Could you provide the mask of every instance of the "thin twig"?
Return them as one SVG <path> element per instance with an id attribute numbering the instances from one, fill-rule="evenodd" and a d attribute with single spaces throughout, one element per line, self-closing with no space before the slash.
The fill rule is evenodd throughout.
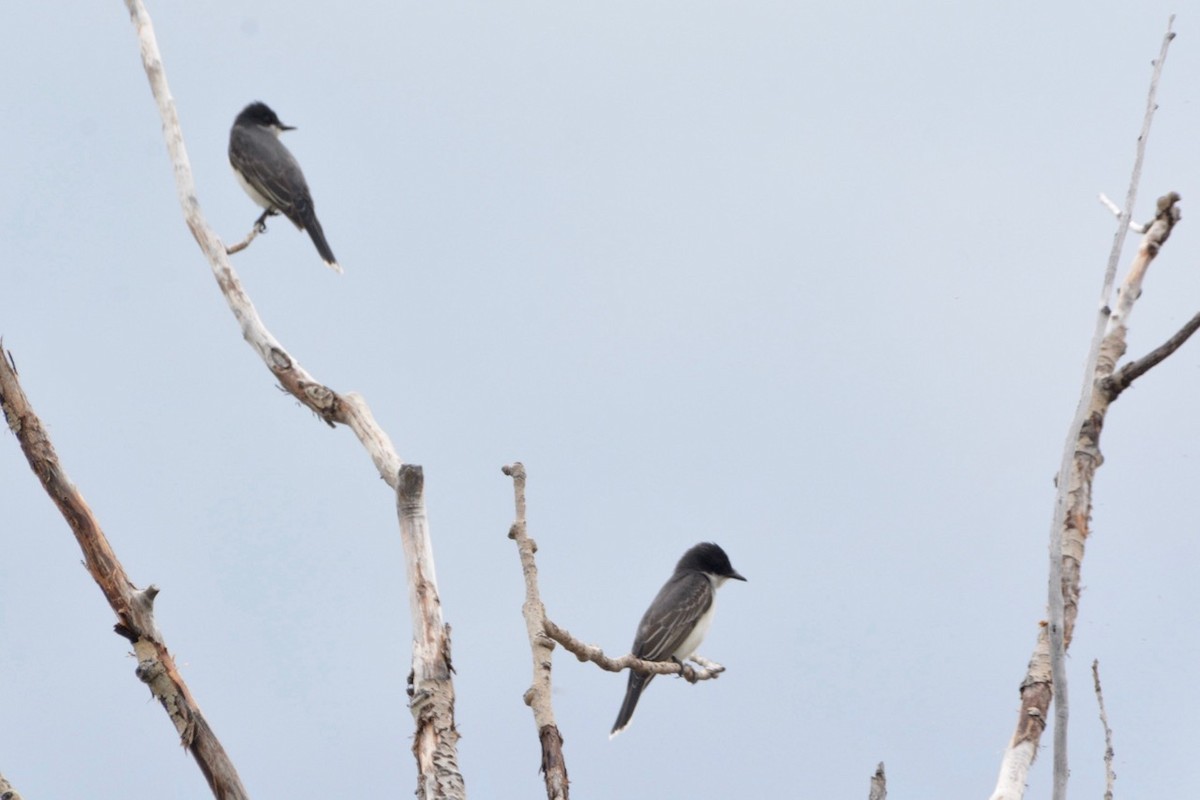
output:
<path id="1" fill-rule="evenodd" d="M 1122 210 L 1104 193 L 1099 193 L 1099 201 L 1119 220 L 1122 216 Z M 1146 226 L 1130 220 L 1128 224 L 1130 230 L 1141 235 L 1145 232 Z"/>
<path id="2" fill-rule="evenodd" d="M 265 233 L 266 229 L 265 225 L 255 225 L 250 232 L 244 239 L 237 243 L 226 247 L 226 254 L 231 255 L 235 254 L 247 248 L 260 233 Z"/>
<path id="3" fill-rule="evenodd" d="M 1175 352 L 1200 328 L 1200 313 L 1196 313 L 1184 326 L 1161 345 L 1139 359 L 1125 364 L 1113 375 L 1104 380 L 1101 387 L 1113 401 L 1137 379 Z"/>
<path id="4" fill-rule="evenodd" d="M 1113 245 L 1106 269 L 1104 283 L 1101 295 L 1101 305 L 1107 304 L 1114 283 L 1125 238 L 1125 233 L 1129 226 L 1136 201 L 1144 159 L 1146 145 L 1149 135 L 1154 114 L 1157 109 L 1156 97 L 1158 85 L 1171 41 L 1176 37 L 1172 29 L 1175 16 L 1171 14 L 1168 20 L 1167 30 L 1162 41 L 1158 58 L 1153 63 L 1153 72 L 1148 92 L 1142 127 L 1138 137 L 1135 152 L 1135 158 L 1120 224 L 1115 232 Z"/>
<path id="5" fill-rule="evenodd" d="M 1113 767 L 1114 751 L 1112 741 L 1112 732 L 1108 722 L 1106 712 L 1098 669 L 1098 660 L 1093 660 L 1092 669 L 1094 681 L 1094 688 L 1098 703 L 1100 720 L 1104 729 L 1106 746 L 1104 756 L 1106 783 L 1106 789 L 1103 800 L 1112 800 L 1115 780 L 1116 776 Z"/>
<path id="6" fill-rule="evenodd" d="M 606 671 L 617 672 L 627 669 L 632 669 L 644 674 L 666 675 L 671 674 L 680 675 L 690 683 L 717 678 L 726 669 L 720 665 L 698 656 L 692 656 L 690 660 L 701 666 L 698 670 L 689 664 L 670 661 L 663 662 L 638 659 L 631 654 L 616 658 L 606 656 L 598 646 L 588 645 L 573 637 L 570 633 L 547 618 L 544 623 L 546 634 L 575 655 L 581 661 L 591 661 Z"/>

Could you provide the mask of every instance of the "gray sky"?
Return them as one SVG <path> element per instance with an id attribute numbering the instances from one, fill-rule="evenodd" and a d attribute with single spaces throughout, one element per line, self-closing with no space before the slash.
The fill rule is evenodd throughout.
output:
<path id="1" fill-rule="evenodd" d="M 750 582 L 726 586 L 703 654 L 729 667 L 718 682 L 655 681 L 623 736 L 607 741 L 626 680 L 561 655 L 555 661 L 556 710 L 577 797 L 863 797 L 876 762 L 887 762 L 891 798 L 987 797 L 1016 717 L 1017 691 L 1042 617 L 1053 475 L 1076 393 L 1114 222 L 1094 196 L 1124 196 L 1151 66 L 1171 7 L 1155 1 L 1064 4 L 533 3 L 467 4 L 246 2 L 155 3 L 151 8 L 205 212 L 228 242 L 242 238 L 259 212 L 232 179 L 225 153 L 229 123 L 244 104 L 261 98 L 298 130 L 284 139 L 303 165 L 344 278 L 325 270 L 307 238 L 279 219 L 234 263 L 271 331 L 319 378 L 339 391 L 361 391 L 407 461 L 423 465 L 444 613 L 452 626 L 462 765 L 475 798 L 539 797 L 537 738 L 521 696 L 530 681 L 510 486 L 500 466 L 525 461 L 547 610 L 558 623 L 616 655 L 626 652 L 640 614 L 688 545 L 717 540 Z M 180 214 L 158 121 L 123 4 L 115 1 L 61 11 L 15 2 L 3 8 L 0 229 L 6 249 L 0 327 L 33 403 L 135 582 L 161 586 L 157 619 L 194 693 L 255 797 L 406 797 L 415 782 L 404 687 L 411 637 L 393 498 L 348 430 L 331 431 L 279 391 L 239 333 Z M 1073 795 L 1099 795 L 1103 744 L 1090 691 L 1090 661 L 1100 658 L 1123 797 L 1179 796 L 1197 745 L 1197 603 L 1200 347 L 1192 343 L 1121 398 L 1107 420 L 1079 629 L 1071 654 Z M 1 443 L 0 768 L 28 797 L 205 798 L 204 781 L 142 683 L 69 533 L 10 437 Z M 1179 190 L 1186 218 L 1155 265 L 1132 320 L 1131 355 L 1153 348 L 1200 308 L 1194 233 L 1200 56 L 1195 17 L 1182 16 L 1167 66 L 1136 216 L 1149 217 L 1156 195 Z M 1032 796 L 1048 796 L 1048 749 L 1035 767 Z"/>

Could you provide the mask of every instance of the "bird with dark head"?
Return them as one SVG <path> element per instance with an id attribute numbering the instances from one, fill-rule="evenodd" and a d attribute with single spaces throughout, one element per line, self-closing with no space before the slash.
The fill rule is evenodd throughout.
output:
<path id="1" fill-rule="evenodd" d="M 236 118 L 230 133 L 228 155 L 237 179 L 252 200 L 265 210 L 256 223 L 261 229 L 267 216 L 282 213 L 300 229 L 307 231 L 324 263 L 339 273 L 343 271 L 332 253 L 316 215 L 310 191 L 298 162 L 279 139 L 281 133 L 295 128 L 282 123 L 274 111 L 263 102 L 254 102 L 243 109 Z"/>
<path id="2" fill-rule="evenodd" d="M 713 615 L 716 590 L 729 579 L 747 581 L 732 566 L 728 556 L 721 547 L 713 543 L 700 543 L 689 549 L 678 562 L 671 577 L 661 589 L 643 616 L 637 630 L 632 648 L 632 655 L 647 661 L 673 661 L 681 663 L 694 655 L 708 630 Z M 629 724 L 641 694 L 654 676 L 630 670 L 626 694 L 610 736 L 614 737 Z"/>

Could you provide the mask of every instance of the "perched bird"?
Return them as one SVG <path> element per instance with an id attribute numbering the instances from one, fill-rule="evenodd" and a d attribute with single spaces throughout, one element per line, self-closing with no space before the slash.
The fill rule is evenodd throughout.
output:
<path id="1" fill-rule="evenodd" d="M 311 194 L 298 162 L 279 139 L 280 133 L 296 128 L 283 124 L 272 109 L 262 102 L 253 102 L 240 112 L 231 128 L 228 155 L 237 179 L 250 197 L 265 210 L 256 223 L 261 229 L 267 217 L 281 212 L 300 229 L 307 231 L 321 257 L 328 266 L 338 272 L 343 272 L 327 242 L 315 212 Z"/>
<path id="2" fill-rule="evenodd" d="M 713 543 L 700 543 L 688 550 L 679 561 L 672 576 L 663 586 L 645 613 L 638 627 L 632 648 L 632 655 L 647 661 L 674 661 L 681 663 L 695 654 L 709 627 L 713 614 L 716 590 L 728 579 L 747 581 L 732 566 L 728 557 L 721 547 Z M 642 692 L 655 675 L 630 671 L 626 694 L 610 736 L 614 737 L 628 726 Z"/>

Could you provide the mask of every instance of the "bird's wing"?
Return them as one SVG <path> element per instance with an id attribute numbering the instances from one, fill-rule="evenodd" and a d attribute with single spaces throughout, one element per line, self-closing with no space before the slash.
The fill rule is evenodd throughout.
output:
<path id="1" fill-rule="evenodd" d="M 229 156 L 232 164 L 259 193 L 277 210 L 302 227 L 311 213 L 312 202 L 306 182 L 298 163 L 284 145 L 268 132 L 235 128 L 230 139 Z M 260 137 L 255 142 L 251 137 Z"/>
<path id="2" fill-rule="evenodd" d="M 633 648 L 633 654 L 645 660 L 658 661 L 668 660 L 693 630 L 697 622 L 712 606 L 714 595 L 712 584 L 704 575 L 697 573 L 689 573 L 679 576 L 674 576 L 663 587 L 640 622 Z"/>

